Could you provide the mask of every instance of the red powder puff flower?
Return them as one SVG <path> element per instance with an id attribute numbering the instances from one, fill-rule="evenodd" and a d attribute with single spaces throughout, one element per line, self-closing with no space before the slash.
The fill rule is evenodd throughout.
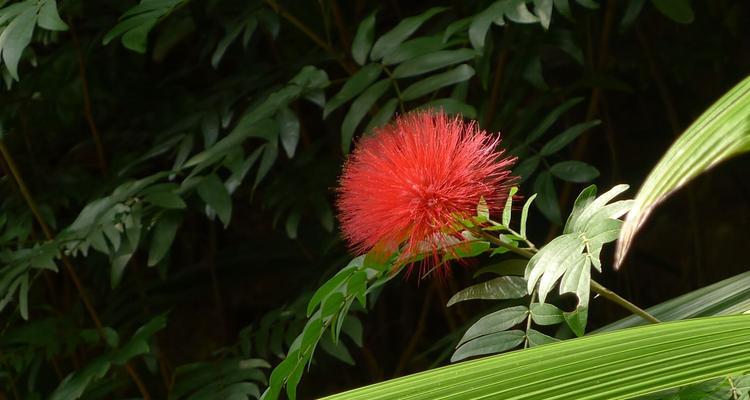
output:
<path id="1" fill-rule="evenodd" d="M 455 225 L 456 217 L 468 218 L 475 215 L 477 205 L 483 197 L 491 212 L 502 210 L 510 188 L 517 179 L 509 174 L 515 158 L 503 157 L 504 150 L 497 150 L 501 136 L 489 134 L 478 128 L 475 122 L 466 122 L 459 118 L 451 118 L 441 112 L 428 111 L 403 115 L 391 124 L 376 130 L 373 135 L 362 138 L 345 164 L 338 191 L 338 210 L 344 236 L 356 253 L 364 253 L 376 247 L 392 252 L 400 250 L 399 262 L 408 262 L 424 254 L 433 255 L 424 260 L 434 268 L 439 263 L 439 250 L 449 243 L 454 243 L 462 237 L 450 227 Z"/>

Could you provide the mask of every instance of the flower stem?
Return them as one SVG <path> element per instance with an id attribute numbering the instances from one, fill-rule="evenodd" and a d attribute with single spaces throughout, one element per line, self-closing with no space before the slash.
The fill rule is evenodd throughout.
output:
<path id="1" fill-rule="evenodd" d="M 611 290 L 598 283 L 594 279 L 590 279 L 590 289 L 605 298 L 626 309 L 630 312 L 641 317 L 646 320 L 653 323 L 658 323 L 661 321 L 629 301 L 623 298 Z M 529 259 L 536 253 L 528 249 L 519 248 L 512 245 L 501 240 L 497 237 L 481 229 L 469 228 L 472 233 L 479 236 L 500 247 L 505 248 L 514 253 Z"/>
<path id="2" fill-rule="evenodd" d="M 501 240 L 497 237 L 481 229 L 469 228 L 469 231 L 473 234 L 482 237 L 491 243 L 496 245 L 499 247 L 505 248 L 512 252 L 528 259 L 532 258 L 535 252 L 533 252 L 529 249 L 525 249 L 514 246 Z"/>

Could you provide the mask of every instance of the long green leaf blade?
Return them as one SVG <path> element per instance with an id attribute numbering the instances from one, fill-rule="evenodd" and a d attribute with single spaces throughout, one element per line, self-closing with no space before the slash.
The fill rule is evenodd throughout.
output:
<path id="1" fill-rule="evenodd" d="M 411 400 L 424 399 L 554 399 L 601 400 L 626 399 L 672 387 L 694 383 L 750 369 L 750 315 L 707 318 L 651 325 L 584 337 L 458 364 L 403 377 L 327 397 L 328 400 L 391 399 Z"/>
<path id="2" fill-rule="evenodd" d="M 750 150 L 750 76 L 733 88 L 701 115 L 677 140 L 669 149 L 649 175 L 639 190 L 632 208 L 627 217 L 621 231 L 617 246 L 615 261 L 616 268 L 621 265 L 636 233 L 649 216 L 654 207 L 693 178 L 721 162 L 733 156 Z"/>

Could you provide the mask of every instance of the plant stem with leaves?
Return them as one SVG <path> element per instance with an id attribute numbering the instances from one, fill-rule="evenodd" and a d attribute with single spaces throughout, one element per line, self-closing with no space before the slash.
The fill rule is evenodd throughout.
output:
<path id="1" fill-rule="evenodd" d="M 638 315 L 648 321 L 654 323 L 660 322 L 657 318 L 653 316 L 646 311 L 635 305 L 631 302 L 623 298 L 611 290 L 605 287 L 591 278 L 590 283 L 591 290 L 620 306 L 632 313 Z M 516 247 L 499 239 L 499 238 L 481 229 L 472 228 L 470 232 L 485 239 L 491 243 L 507 249 L 512 252 L 528 259 L 532 258 L 536 252 L 535 247 L 532 249 L 525 249 Z"/>

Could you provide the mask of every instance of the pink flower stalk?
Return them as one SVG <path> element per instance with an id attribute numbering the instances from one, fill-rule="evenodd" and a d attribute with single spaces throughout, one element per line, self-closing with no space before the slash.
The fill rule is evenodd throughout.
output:
<path id="1" fill-rule="evenodd" d="M 474 121 L 466 122 L 459 118 L 452 118 L 441 112 L 428 111 L 408 114 L 397 118 L 394 122 L 375 131 L 373 135 L 361 138 L 352 154 L 345 164 L 338 191 L 338 211 L 344 237 L 356 253 L 361 254 L 376 248 L 385 250 L 391 253 L 400 250 L 399 262 L 407 263 L 420 256 L 429 255 L 424 259 L 430 268 L 440 266 L 439 250 L 464 238 L 455 229 L 456 217 L 469 218 L 475 215 L 478 204 L 483 197 L 491 212 L 498 212 L 504 205 L 510 188 L 517 180 L 509 171 L 515 161 L 515 157 L 504 157 L 504 150 L 497 148 L 501 141 L 500 135 L 492 135 L 478 128 Z"/>

